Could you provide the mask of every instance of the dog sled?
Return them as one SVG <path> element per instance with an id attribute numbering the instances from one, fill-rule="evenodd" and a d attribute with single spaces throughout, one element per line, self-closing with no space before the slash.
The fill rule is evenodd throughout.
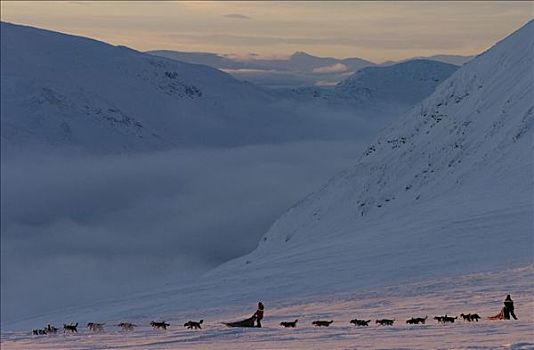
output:
<path id="1" fill-rule="evenodd" d="M 255 327 L 254 322 L 255 324 L 255 317 L 251 317 L 249 318 L 241 321 L 231 322 L 224 322 L 222 323 L 228 327 Z"/>
<path id="2" fill-rule="evenodd" d="M 504 318 L 504 307 L 499 313 L 494 316 L 488 317 L 488 320 L 503 320 Z"/>

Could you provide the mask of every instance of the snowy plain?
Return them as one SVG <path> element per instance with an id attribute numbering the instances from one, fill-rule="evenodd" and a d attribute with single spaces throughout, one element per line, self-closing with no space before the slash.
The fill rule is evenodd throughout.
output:
<path id="1" fill-rule="evenodd" d="M 32 336 L 30 331 L 6 332 L 2 333 L 1 346 L 4 350 L 21 349 L 248 349 L 278 350 L 283 349 L 504 349 L 525 350 L 534 348 L 534 265 L 520 267 L 511 267 L 504 270 L 429 280 L 415 283 L 407 283 L 374 289 L 363 289 L 355 293 L 348 292 L 309 298 L 265 301 L 266 315 L 263 321 L 263 328 L 239 329 L 228 328 L 220 322 L 248 317 L 254 310 L 254 305 L 202 309 L 194 313 L 175 314 L 166 319 L 171 325 L 167 331 L 155 331 L 148 325 L 151 319 L 147 318 L 134 320 L 139 326 L 132 332 L 120 332 L 115 325 L 119 322 L 133 320 L 98 320 L 106 323 L 104 334 L 89 333 L 80 320 L 79 333 L 75 335 L 60 333 L 47 336 Z M 517 321 L 490 321 L 485 318 L 499 312 L 504 297 L 510 290 L 514 291 L 513 297 L 516 307 Z M 469 323 L 459 319 L 453 324 L 439 324 L 431 318 L 438 315 L 459 316 L 460 313 L 479 313 L 482 317 L 481 321 Z M 205 318 L 203 330 L 187 330 L 181 325 L 187 320 Z M 404 321 L 410 318 L 426 316 L 428 320 L 425 325 L 407 325 Z M 373 323 L 376 318 L 396 318 L 392 327 L 379 326 Z M 329 328 L 316 328 L 311 325 L 312 320 L 335 320 Z M 348 322 L 354 318 L 373 320 L 368 327 L 356 327 Z M 282 321 L 291 321 L 298 318 L 297 328 L 287 330 L 278 324 Z"/>

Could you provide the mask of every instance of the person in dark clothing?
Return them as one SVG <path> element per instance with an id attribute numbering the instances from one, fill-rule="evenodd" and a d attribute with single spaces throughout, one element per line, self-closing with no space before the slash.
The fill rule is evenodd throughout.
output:
<path id="1" fill-rule="evenodd" d="M 517 320 L 517 318 L 514 312 L 514 303 L 510 295 L 507 295 L 504 301 L 503 316 L 504 319 L 508 320 L 510 319 L 510 315 L 515 319 L 513 320 Z"/>
<path id="2" fill-rule="evenodd" d="M 256 320 L 257 324 L 256 327 L 262 327 L 261 322 L 262 318 L 263 320 L 264 312 L 264 306 L 261 301 L 260 303 L 259 301 L 257 309 L 253 316 L 252 317 Z"/>
<path id="3" fill-rule="evenodd" d="M 510 296 L 511 295 L 507 295 L 504 301 L 504 306 L 498 314 L 494 316 L 488 317 L 488 319 L 493 320 L 510 320 L 510 316 L 511 316 L 516 320 L 518 319 L 517 318 L 514 312 L 514 305 L 513 301 Z"/>

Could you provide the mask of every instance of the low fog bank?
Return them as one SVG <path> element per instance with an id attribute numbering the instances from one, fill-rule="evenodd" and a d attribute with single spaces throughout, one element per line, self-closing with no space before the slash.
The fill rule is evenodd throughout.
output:
<path id="1" fill-rule="evenodd" d="M 337 172 L 349 165 L 365 143 L 363 139 L 359 141 L 304 142 L 210 150 L 177 150 L 146 154 L 97 156 L 78 153 L 47 155 L 28 154 L 3 156 L 1 167 L 1 230 L 2 321 L 7 322 L 65 307 L 93 302 L 100 299 L 152 288 L 166 284 L 186 282 L 223 262 L 251 251 L 274 220 L 295 202 L 316 188 Z"/>

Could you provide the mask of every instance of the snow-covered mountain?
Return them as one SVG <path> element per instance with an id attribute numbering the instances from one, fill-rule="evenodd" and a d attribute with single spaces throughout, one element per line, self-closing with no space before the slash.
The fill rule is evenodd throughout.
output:
<path id="1" fill-rule="evenodd" d="M 347 71 L 356 71 L 362 68 L 375 65 L 373 62 L 363 59 L 355 57 L 342 59 L 339 59 L 331 57 L 319 57 L 308 54 L 308 53 L 299 51 L 291 55 L 287 61 L 287 66 L 288 66 L 297 71 L 315 71 L 315 73 L 321 73 L 321 67 L 323 72 L 327 72 L 327 67 L 332 67 L 336 65 L 344 65 Z"/>
<path id="2" fill-rule="evenodd" d="M 376 101 L 384 101 L 406 105 L 412 105 L 422 100 L 427 97 L 434 91 L 436 87 L 458 69 L 457 66 L 435 61 L 425 60 L 413 60 L 385 67 L 369 67 L 362 69 L 341 82 L 336 86 L 336 90 L 347 94 L 351 96 L 366 96 L 371 102 Z"/>
<path id="3" fill-rule="evenodd" d="M 277 221 L 266 234 L 255 251 L 246 257 L 228 263 L 212 273 L 209 278 L 231 279 L 233 275 L 250 278 L 248 283 L 259 286 L 278 285 L 287 293 L 313 289 L 330 290 L 376 284 L 425 276 L 488 269 L 522 263 L 532 263 L 533 243 L 532 225 L 534 176 L 533 172 L 534 94 L 534 20 L 462 67 L 438 87 L 437 91 L 379 136 L 352 167 L 334 178 L 320 190 L 298 203 Z"/>
<path id="4" fill-rule="evenodd" d="M 323 104 L 331 106 L 347 105 L 357 109 L 369 109 L 374 110 L 376 116 L 389 116 L 393 114 L 397 116 L 404 113 L 434 92 L 437 86 L 445 80 L 458 69 L 458 66 L 427 60 L 413 60 L 388 66 L 376 66 L 363 68 L 342 81 L 332 88 L 316 87 L 307 87 L 282 91 L 296 100 L 307 103 Z"/>
<path id="5" fill-rule="evenodd" d="M 143 151 L 184 146 L 233 146 L 301 140 L 354 138 L 355 132 L 370 134 L 397 114 L 384 112 L 400 108 L 408 108 L 433 91 L 438 82 L 453 71 L 454 67 L 435 62 L 406 64 L 414 69 L 401 71 L 395 65 L 353 77 L 355 89 L 348 84 L 327 93 L 330 97 L 325 101 L 316 98 L 314 91 L 294 92 L 264 90 L 211 67 L 181 62 L 111 45 L 93 40 L 14 24 L 2 23 L 1 28 L 1 100 L 1 134 L 4 153 L 12 147 L 59 148 L 77 148 L 91 152 Z M 337 61 L 332 58 L 320 58 L 297 52 L 286 65 L 308 69 Z M 358 58 L 342 61 L 352 67 L 362 63 Z M 391 79 L 397 79 L 398 89 L 390 89 Z M 396 99 L 392 96 L 397 93 L 402 96 Z"/>
<path id="6" fill-rule="evenodd" d="M 304 121 L 293 115 L 290 110 L 277 108 L 273 97 L 251 84 L 238 81 L 225 73 L 210 67 L 185 63 L 157 57 L 122 47 L 117 47 L 93 40 L 14 24 L 1 23 L 1 56 L 2 142 L 8 145 L 47 145 L 72 146 L 95 151 L 142 150 L 185 145 L 190 146 L 229 146 L 286 140 L 305 136 L 307 132 L 302 126 Z"/>
<path id="7" fill-rule="evenodd" d="M 241 61 L 235 59 L 229 56 L 206 52 L 188 52 L 169 50 L 153 50 L 145 52 L 156 56 L 163 57 L 179 61 L 210 66 L 219 69 L 238 69 L 245 68 L 245 64 Z"/>

